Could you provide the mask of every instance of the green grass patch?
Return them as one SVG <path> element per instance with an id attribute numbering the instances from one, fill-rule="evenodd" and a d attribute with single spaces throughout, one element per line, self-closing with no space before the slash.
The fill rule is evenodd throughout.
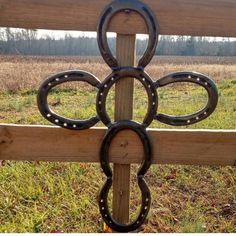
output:
<path id="1" fill-rule="evenodd" d="M 0 177 L 0 232 L 69 232 L 102 232 L 102 222 L 97 203 L 98 193 L 104 181 L 104 176 L 101 172 L 98 164 L 62 163 L 8 162 L 1 166 Z M 141 230 L 145 232 L 189 232 L 193 233 L 210 232 L 236 232 L 236 172 L 234 168 L 179 166 L 152 166 L 146 178 L 152 192 L 152 205 L 149 218 Z M 61 115 L 71 118 L 84 119 L 96 114 L 95 104 L 96 98 L 96 90 L 83 87 L 76 88 L 63 88 L 53 91 L 49 97 L 49 102 L 52 109 Z M 25 91 L 17 94 L 0 93 L 0 123 L 26 124 L 50 124 L 40 114 L 37 108 L 35 91 Z M 200 109 L 206 102 L 206 92 L 200 88 L 184 84 L 180 86 L 171 86 L 158 90 L 159 98 L 159 107 L 158 111 L 173 115 L 189 114 Z M 236 129 L 236 85 L 235 80 L 222 81 L 218 84 L 220 97 L 219 104 L 215 113 L 203 122 L 187 127 L 179 128 L 230 129 Z M 147 111 L 147 99 L 145 90 L 137 83 L 135 87 L 134 110 L 134 120 L 141 122 Z M 132 167 L 131 209 L 133 218 L 139 208 L 140 196 L 135 177 L 137 166 Z M 111 90 L 107 100 L 107 110 L 110 115 L 114 115 L 114 90 Z M 151 128 L 175 128 L 153 121 Z M 101 122 L 97 126 L 102 126 Z"/>

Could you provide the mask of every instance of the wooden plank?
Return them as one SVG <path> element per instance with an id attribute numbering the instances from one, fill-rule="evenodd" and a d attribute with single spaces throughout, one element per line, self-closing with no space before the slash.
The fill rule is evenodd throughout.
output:
<path id="1" fill-rule="evenodd" d="M 98 162 L 100 145 L 105 133 L 105 129 L 99 129 L 95 128 L 78 132 L 55 127 L 36 126 L 0 125 L 0 160 L 22 160 L 37 161 Z M 193 165 L 213 165 L 232 166 L 236 164 L 236 130 L 149 130 L 154 147 L 154 164 L 170 164 Z M 140 141 L 136 134 L 131 131 L 123 131 L 117 135 L 111 147 L 110 154 L 110 162 L 122 164 L 140 163 L 142 159 L 143 153 L 142 146 Z"/>
<path id="2" fill-rule="evenodd" d="M 107 4 L 111 2 L 110 0 L 96 0 L 58 0 L 54 1 L 42 0 L 0 0 L 0 26 L 5 27 L 12 27 L 42 29 L 69 30 L 92 31 L 96 31 L 98 20 L 101 12 Z M 168 35 L 218 36 L 236 37 L 236 0 L 142 0 L 153 9 L 158 19 L 161 30 L 161 34 Z M 120 14 L 111 24 L 110 31 L 123 34 L 146 33 L 145 25 L 140 17 L 133 13 L 131 14 Z"/>
<path id="3" fill-rule="evenodd" d="M 113 185 L 113 216 L 116 221 L 122 224 L 126 224 L 129 222 L 129 218 L 130 186 L 130 180 L 131 164 L 114 164 Z M 115 120 L 117 121 L 127 119 L 133 119 L 133 104 L 134 82 L 134 78 L 126 78 L 117 82 L 115 88 Z M 136 35 L 129 35 L 117 34 L 117 40 L 116 53 L 119 66 L 134 66 L 136 58 Z"/>

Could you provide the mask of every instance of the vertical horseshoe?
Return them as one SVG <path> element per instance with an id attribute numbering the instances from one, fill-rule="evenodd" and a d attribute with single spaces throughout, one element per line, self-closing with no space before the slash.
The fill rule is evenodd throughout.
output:
<path id="1" fill-rule="evenodd" d="M 105 8 L 101 15 L 97 30 L 98 35 L 97 39 L 100 52 L 103 58 L 108 65 L 112 68 L 117 68 L 118 64 L 117 59 L 113 56 L 108 44 L 107 36 L 106 35 L 110 22 L 115 15 L 120 12 L 125 11 L 134 11 L 138 13 L 144 20 L 148 29 L 149 39 L 148 45 L 146 50 L 144 54 L 139 61 L 138 66 L 143 68 L 147 66 L 152 59 L 155 53 L 158 41 L 159 29 L 155 14 L 152 11 L 147 5 L 138 0 L 115 0 Z"/>
<path id="2" fill-rule="evenodd" d="M 148 214 L 150 208 L 151 200 L 151 196 L 150 191 L 145 181 L 144 176 L 147 172 L 150 167 L 152 160 L 152 149 L 150 140 L 148 135 L 144 127 L 136 122 L 130 121 L 121 121 L 116 123 L 110 127 L 103 141 L 100 151 L 100 160 L 101 166 L 107 178 L 106 182 L 101 191 L 99 197 L 99 204 L 100 212 L 104 220 L 109 227 L 114 230 L 118 232 L 131 232 L 139 228 L 144 222 Z M 140 189 L 142 193 L 142 204 L 140 212 L 136 220 L 133 222 L 127 225 L 116 222 L 111 215 L 109 211 L 108 202 L 108 194 L 113 182 L 113 176 L 111 168 L 109 164 L 109 148 L 112 141 L 117 134 L 123 130 L 132 130 L 138 135 L 142 142 L 144 150 L 144 158 L 141 166 L 138 172 L 137 177 L 138 184 Z"/>

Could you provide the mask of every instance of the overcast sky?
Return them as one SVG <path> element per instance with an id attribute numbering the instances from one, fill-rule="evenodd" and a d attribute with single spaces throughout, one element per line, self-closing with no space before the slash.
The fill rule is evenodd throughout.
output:
<path id="1" fill-rule="evenodd" d="M 69 34 L 74 37 L 84 36 L 91 37 L 95 37 L 97 36 L 96 32 L 91 32 L 73 31 L 66 31 L 52 30 L 54 31 L 48 30 L 38 30 L 38 35 L 39 37 L 43 37 L 47 35 L 52 35 L 56 37 L 54 38 L 62 38 L 67 34 Z M 114 33 L 108 33 L 108 37 L 114 37 L 117 35 Z M 138 38 L 142 38 L 144 39 L 148 37 L 147 35 L 138 35 Z"/>
<path id="2" fill-rule="evenodd" d="M 67 33 L 73 37 L 85 36 L 88 37 L 95 37 L 97 36 L 96 32 L 91 32 L 73 31 L 69 31 L 51 30 L 37 30 L 38 36 L 38 38 L 43 38 L 47 36 L 53 37 L 56 39 L 64 38 Z M 214 38 L 216 37 L 207 37 L 209 41 L 214 40 L 221 41 L 225 38 L 220 37 Z M 142 34 L 138 34 L 137 37 L 139 39 L 144 39 L 148 38 L 148 35 Z M 114 37 L 117 35 L 114 33 L 108 33 L 108 37 Z M 232 38 L 229 40 L 236 41 L 236 38 Z M 0 27 L 0 29 L 5 29 L 4 27 Z M 17 28 L 16 30 L 18 30 Z"/>
<path id="3" fill-rule="evenodd" d="M 62 38 L 67 34 L 69 34 L 74 37 L 84 36 L 91 37 L 96 37 L 96 32 L 88 32 L 74 31 L 70 31 L 48 30 L 38 30 L 38 37 L 43 37 L 48 35 L 53 36 L 57 39 Z M 214 38 L 216 37 L 206 37 L 210 40 L 214 40 L 217 39 L 217 41 L 221 41 L 225 38 L 220 37 Z M 140 39 L 144 39 L 148 38 L 148 36 L 143 34 L 139 34 L 137 37 Z M 108 33 L 108 37 L 114 37 L 117 35 L 114 33 Z M 236 40 L 236 38 L 231 38 L 232 42 L 234 40 Z"/>

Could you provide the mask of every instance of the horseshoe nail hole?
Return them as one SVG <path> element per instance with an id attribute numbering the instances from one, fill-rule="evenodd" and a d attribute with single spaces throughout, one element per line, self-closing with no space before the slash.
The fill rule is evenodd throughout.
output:
<path id="1" fill-rule="evenodd" d="M 199 120 L 199 117 L 196 117 L 196 120 Z"/>
<path id="2" fill-rule="evenodd" d="M 105 213 L 105 217 L 108 217 L 107 213 L 106 215 Z"/>
<path id="3" fill-rule="evenodd" d="M 208 84 L 206 81 L 205 83 L 206 87 Z"/>
<path id="4" fill-rule="evenodd" d="M 51 114 L 47 114 L 48 119 L 50 116 L 51 118 Z"/>
<path id="5" fill-rule="evenodd" d="M 61 80 L 58 78 L 56 78 L 56 81 L 59 82 Z"/>
<path id="6" fill-rule="evenodd" d="M 189 120 L 186 122 L 189 124 L 192 122 Z"/>
<path id="7" fill-rule="evenodd" d="M 69 125 L 66 123 L 64 123 L 64 127 L 67 127 Z"/>
<path id="8" fill-rule="evenodd" d="M 146 205 L 144 209 L 147 210 L 148 208 Z"/>
<path id="9" fill-rule="evenodd" d="M 68 75 L 65 75 L 64 78 L 68 78 Z"/>
<path id="10" fill-rule="evenodd" d="M 97 115 L 96 108 L 96 101 L 97 93 L 98 89 L 89 84 L 85 82 L 69 81 L 62 84 L 58 84 L 58 85 L 52 88 L 48 95 L 47 101 L 48 101 L 49 108 L 59 116 L 74 120 L 82 120 L 89 119 Z"/>
<path id="11" fill-rule="evenodd" d="M 103 96 L 103 93 L 100 93 L 100 96 Z"/>
<path id="12" fill-rule="evenodd" d="M 197 78 L 197 81 L 200 81 L 200 78 Z"/>
<path id="13" fill-rule="evenodd" d="M 188 77 L 188 79 L 191 79 L 192 78 L 190 74 Z"/>
<path id="14" fill-rule="evenodd" d="M 51 86 L 52 84 L 53 83 L 48 83 L 48 86 Z"/>
<path id="15" fill-rule="evenodd" d="M 105 210 L 105 208 L 103 207 L 100 209 Z"/>
<path id="16" fill-rule="evenodd" d="M 74 125 L 73 124 L 73 128 L 76 128 L 78 126 Z"/>
<path id="17" fill-rule="evenodd" d="M 146 198 L 146 202 L 150 201 L 148 200 L 150 199 Z"/>
<path id="18" fill-rule="evenodd" d="M 207 112 L 204 112 L 204 115 L 207 115 Z"/>
<path id="19" fill-rule="evenodd" d="M 57 123 L 59 123 L 59 120 L 57 119 L 54 121 Z"/>
<path id="20" fill-rule="evenodd" d="M 123 11 L 127 14 L 129 14 L 131 11 L 132 10 L 126 9 Z"/>
<path id="21" fill-rule="evenodd" d="M 104 86 L 106 89 L 108 87 L 106 83 Z"/>
<path id="22" fill-rule="evenodd" d="M 102 198 L 100 202 L 103 203 L 104 201 Z"/>

